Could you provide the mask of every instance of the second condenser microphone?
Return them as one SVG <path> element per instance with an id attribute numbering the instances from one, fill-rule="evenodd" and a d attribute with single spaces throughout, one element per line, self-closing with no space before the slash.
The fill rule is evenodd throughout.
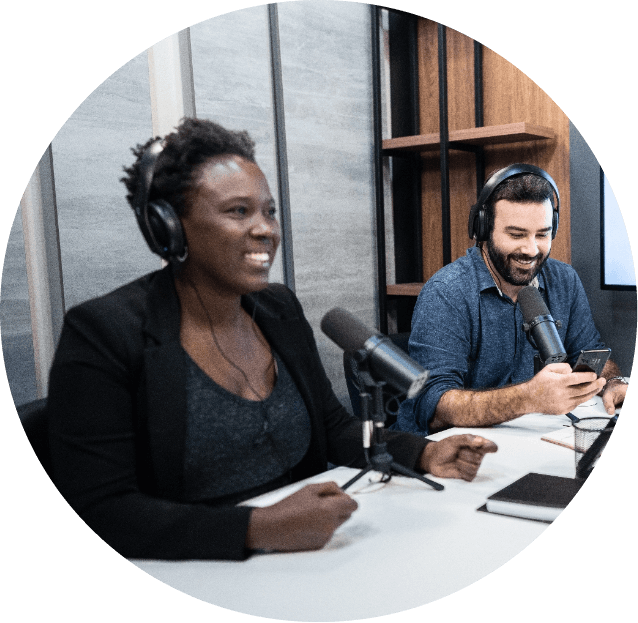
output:
<path id="1" fill-rule="evenodd" d="M 567 356 L 561 339 L 558 333 L 556 321 L 552 317 L 538 289 L 533 286 L 526 286 L 519 291 L 518 300 L 524 321 L 524 329 L 533 346 L 537 348 L 543 365 L 563 362 Z"/>
<path id="2" fill-rule="evenodd" d="M 369 328 L 347 311 L 341 308 L 334 308 L 325 314 L 321 322 L 321 330 L 341 348 L 345 351 L 353 351 L 364 350 L 368 356 L 371 372 L 394 387 L 406 393 L 408 398 L 416 396 L 423 388 L 429 376 L 429 372 L 412 359 L 401 349 L 396 346 L 388 337 L 377 331 Z"/>

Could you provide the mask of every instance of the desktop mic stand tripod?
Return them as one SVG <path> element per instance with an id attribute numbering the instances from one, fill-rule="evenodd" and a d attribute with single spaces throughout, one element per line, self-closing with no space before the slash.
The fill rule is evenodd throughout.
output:
<path id="1" fill-rule="evenodd" d="M 368 361 L 368 354 L 364 349 L 353 352 L 357 365 L 360 384 L 359 390 L 363 430 L 363 444 L 365 457 L 368 465 L 349 481 L 340 488 L 344 491 L 367 473 L 374 470 L 383 473 L 382 483 L 389 481 L 394 473 L 417 479 L 437 490 L 443 490 L 444 486 L 420 475 L 412 470 L 394 462 L 392 455 L 388 452 L 386 443 L 383 439 L 383 432 L 385 420 L 385 411 L 382 390 L 385 383 L 381 381 L 375 381 L 370 372 Z"/>

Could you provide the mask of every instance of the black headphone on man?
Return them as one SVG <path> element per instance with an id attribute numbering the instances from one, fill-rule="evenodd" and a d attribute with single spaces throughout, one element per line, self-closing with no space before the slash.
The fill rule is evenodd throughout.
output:
<path id="1" fill-rule="evenodd" d="M 152 252 L 157 254 L 164 259 L 182 262 L 186 259 L 188 253 L 185 237 L 181 223 L 173 207 L 167 201 L 160 199 L 150 202 L 148 200 L 153 180 L 154 172 L 157 160 L 163 149 L 163 141 L 159 139 L 150 144 L 141 157 L 139 163 L 139 183 L 134 202 L 134 211 L 141 231 Z"/>
<path id="2" fill-rule="evenodd" d="M 476 203 L 471 207 L 468 223 L 468 236 L 475 239 L 477 243 L 487 241 L 490 233 L 486 205 L 495 190 L 505 181 L 510 178 L 526 174 L 531 174 L 542 178 L 549 182 L 553 189 L 556 196 L 556 202 L 553 208 L 552 227 L 552 240 L 556 237 L 559 221 L 559 208 L 560 198 L 557 186 L 551 176 L 544 170 L 536 166 L 528 164 L 513 164 L 494 173 L 485 184 Z"/>

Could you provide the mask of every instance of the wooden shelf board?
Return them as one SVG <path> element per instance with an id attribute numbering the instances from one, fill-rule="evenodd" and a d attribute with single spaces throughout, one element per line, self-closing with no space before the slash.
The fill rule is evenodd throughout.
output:
<path id="1" fill-rule="evenodd" d="M 478 145 L 493 144 L 549 139 L 555 137 L 555 132 L 550 128 L 524 122 L 515 123 L 502 125 L 467 129 L 450 132 L 450 142 L 460 142 Z"/>
<path id="2" fill-rule="evenodd" d="M 450 147 L 454 148 L 455 143 L 478 145 L 501 144 L 517 142 L 550 139 L 555 137 L 555 133 L 551 128 L 524 122 L 467 129 L 453 131 L 449 133 Z M 382 144 L 384 155 L 398 154 L 408 152 L 421 152 L 434 151 L 440 148 L 440 139 L 438 133 L 431 134 L 402 137 L 384 140 Z"/>
<path id="3" fill-rule="evenodd" d="M 440 135 L 437 133 L 423 135 L 407 136 L 383 140 L 382 145 L 383 151 L 388 155 L 395 153 L 433 151 L 438 150 L 440 145 Z"/>
<path id="4" fill-rule="evenodd" d="M 404 283 L 400 284 L 387 284 L 386 289 L 387 295 L 394 296 L 418 296 L 424 284 L 425 283 Z"/>

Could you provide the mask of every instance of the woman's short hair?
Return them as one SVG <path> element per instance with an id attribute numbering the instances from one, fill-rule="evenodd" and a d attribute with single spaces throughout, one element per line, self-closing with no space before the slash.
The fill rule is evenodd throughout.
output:
<path id="1" fill-rule="evenodd" d="M 212 157 L 226 155 L 236 155 L 255 163 L 255 144 L 246 131 L 230 131 L 209 120 L 190 118 L 184 118 L 175 131 L 164 137 L 164 146 L 156 164 L 148 201 L 162 199 L 170 203 L 179 217 L 185 213 L 187 195 L 194 187 L 199 167 Z M 147 148 L 161 137 L 155 137 L 131 149 L 136 158 L 135 162 L 129 167 L 124 167 L 125 177 L 121 178 L 127 189 L 127 199 L 132 208 L 140 180 L 140 158 Z"/>

